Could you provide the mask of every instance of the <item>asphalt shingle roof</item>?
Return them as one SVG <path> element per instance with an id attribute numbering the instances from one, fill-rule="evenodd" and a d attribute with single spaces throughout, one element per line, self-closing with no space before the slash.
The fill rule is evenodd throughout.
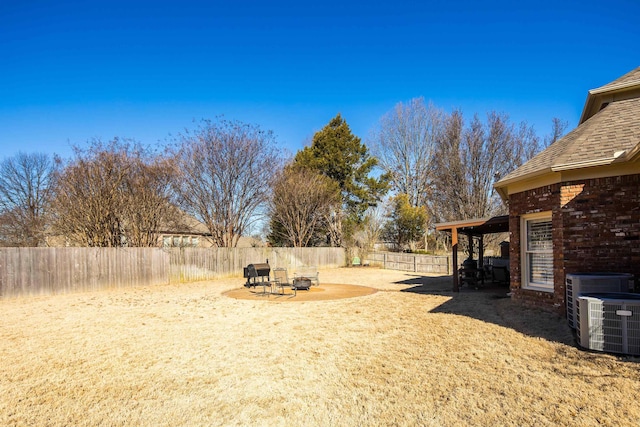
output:
<path id="1" fill-rule="evenodd" d="M 640 97 L 611 102 L 602 109 L 572 131 L 521 166 L 501 179 L 495 186 L 499 187 L 508 182 L 558 169 L 571 168 L 572 164 L 577 168 L 601 161 L 612 160 L 622 151 L 629 152 L 640 144 Z M 640 86 L 640 67 L 616 80 L 593 91 L 604 92 L 608 89 L 615 90 L 622 86 Z"/>
<path id="2" fill-rule="evenodd" d="M 615 88 L 620 86 L 624 86 L 628 85 L 635 84 L 635 83 L 640 84 L 640 67 L 635 69 L 615 80 L 605 85 L 593 90 L 598 92 Z"/>

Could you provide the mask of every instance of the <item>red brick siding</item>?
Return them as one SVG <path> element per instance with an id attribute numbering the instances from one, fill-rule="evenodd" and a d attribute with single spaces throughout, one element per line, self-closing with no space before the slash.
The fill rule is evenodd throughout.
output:
<path id="1" fill-rule="evenodd" d="M 625 272 L 640 277 L 640 174 L 624 176 L 565 182 L 514 194 L 509 197 L 510 223 L 510 241 L 511 287 L 513 298 L 526 304 L 551 310 L 561 314 L 565 314 L 565 277 L 567 273 L 586 272 Z M 554 293 L 525 290 L 521 288 L 521 273 L 520 220 L 522 215 L 545 211 L 552 211 L 554 254 Z"/>
<path id="2" fill-rule="evenodd" d="M 562 257 L 560 253 L 556 253 L 557 244 L 562 241 L 562 228 L 559 223 L 560 185 L 555 184 L 511 195 L 509 199 L 510 223 L 509 221 L 510 239 L 510 254 L 511 290 L 514 300 L 520 301 L 530 306 L 534 306 L 564 314 L 564 282 L 558 289 L 558 279 L 563 276 L 562 265 Z M 552 212 L 552 219 L 554 250 L 554 282 L 557 289 L 552 293 L 522 289 L 521 253 L 520 230 L 522 215 L 548 211 Z"/>
<path id="3" fill-rule="evenodd" d="M 564 228 L 564 265 L 567 273 L 583 272 L 622 272 L 640 275 L 640 175 L 622 176 L 587 180 L 578 183 L 570 182 L 563 184 L 570 188 L 583 187 L 581 191 L 561 208 Z"/>

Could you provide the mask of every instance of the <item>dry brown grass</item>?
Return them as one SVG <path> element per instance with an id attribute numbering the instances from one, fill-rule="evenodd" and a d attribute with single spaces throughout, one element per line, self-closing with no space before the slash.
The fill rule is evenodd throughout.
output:
<path id="1" fill-rule="evenodd" d="M 515 306 L 510 300 L 479 292 L 448 293 L 449 282 L 415 277 L 401 272 L 364 268 L 321 271 L 322 282 L 364 284 L 382 290 L 369 296 L 339 300 L 280 304 L 262 300 L 236 300 L 221 294 L 242 284 L 241 278 L 202 283 L 1 301 L 0 350 L 0 425 L 144 425 L 239 425 L 280 426 L 303 425 L 399 425 L 403 426 L 504 425 L 638 426 L 640 419 L 640 367 L 639 360 L 578 351 L 564 319 Z"/>

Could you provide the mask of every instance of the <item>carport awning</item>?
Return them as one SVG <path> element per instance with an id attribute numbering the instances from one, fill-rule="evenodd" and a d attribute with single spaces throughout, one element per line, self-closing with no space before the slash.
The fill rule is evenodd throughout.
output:
<path id="1" fill-rule="evenodd" d="M 479 237 L 482 241 L 482 237 L 486 234 L 509 232 L 509 215 L 503 215 L 489 218 L 473 219 L 442 223 L 435 224 L 436 231 L 450 232 L 452 236 L 452 259 L 454 268 L 453 277 L 453 292 L 459 292 L 459 278 L 456 270 L 457 266 L 458 234 L 462 233 L 468 236 L 470 240 L 474 237 Z M 480 244 L 479 263 L 482 268 L 482 253 L 483 249 L 482 244 Z M 473 257 L 472 249 L 473 245 L 470 244 L 470 258 Z"/>
<path id="2" fill-rule="evenodd" d="M 470 235 L 477 237 L 487 234 L 506 232 L 509 232 L 509 216 L 507 215 L 488 218 L 473 219 L 442 223 L 439 223 L 435 225 L 436 230 L 440 231 L 451 232 L 455 229 L 459 233 Z"/>

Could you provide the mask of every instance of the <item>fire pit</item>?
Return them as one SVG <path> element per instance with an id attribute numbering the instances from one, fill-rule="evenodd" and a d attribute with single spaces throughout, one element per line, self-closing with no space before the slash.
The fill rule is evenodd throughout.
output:
<path id="1" fill-rule="evenodd" d="M 293 280 L 293 287 L 295 287 L 297 291 L 298 290 L 302 289 L 303 290 L 307 290 L 311 287 L 311 283 L 312 283 L 310 278 L 302 277 L 298 277 Z"/>

